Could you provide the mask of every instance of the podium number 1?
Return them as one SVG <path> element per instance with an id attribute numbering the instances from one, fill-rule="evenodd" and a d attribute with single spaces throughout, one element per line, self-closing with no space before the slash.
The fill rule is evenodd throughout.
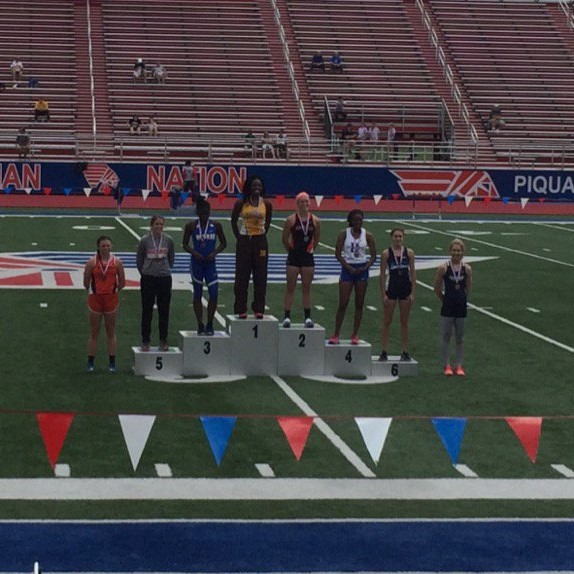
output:
<path id="1" fill-rule="evenodd" d="M 254 338 L 258 338 L 258 325 L 255 325 L 252 329 L 254 333 Z"/>

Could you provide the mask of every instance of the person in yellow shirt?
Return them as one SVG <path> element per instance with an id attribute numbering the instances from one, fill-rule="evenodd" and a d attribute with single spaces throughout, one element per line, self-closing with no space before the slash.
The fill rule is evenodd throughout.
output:
<path id="1" fill-rule="evenodd" d="M 34 113 L 35 121 L 50 121 L 50 115 L 49 104 L 45 99 L 41 98 L 35 102 Z"/>
<path id="2" fill-rule="evenodd" d="M 272 204 L 263 197 L 265 192 L 264 184 L 260 177 L 253 175 L 246 180 L 243 186 L 243 198 L 237 201 L 234 206 L 231 217 L 231 226 L 236 239 L 236 263 L 234 293 L 235 297 L 234 312 L 241 318 L 247 318 L 247 306 L 249 283 L 252 274 L 254 295 L 252 309 L 256 318 L 261 319 L 264 314 L 267 283 L 268 245 L 266 235 L 271 224 L 272 214 Z"/>

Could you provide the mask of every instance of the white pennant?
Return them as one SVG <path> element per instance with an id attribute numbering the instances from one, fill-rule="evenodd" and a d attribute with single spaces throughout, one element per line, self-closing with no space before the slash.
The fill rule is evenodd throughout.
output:
<path id="1" fill-rule="evenodd" d="M 360 431 L 365 444 L 373 460 L 377 465 L 393 418 L 356 417 L 355 421 Z"/>
<path id="2" fill-rule="evenodd" d="M 373 200 L 374 198 L 375 207 L 380 202 L 383 196 L 381 195 L 373 195 Z"/>
<path id="3" fill-rule="evenodd" d="M 136 470 L 150 433 L 156 418 L 156 415 L 118 415 L 124 437 L 134 471 Z"/>
<path id="4" fill-rule="evenodd" d="M 143 189 L 141 190 L 142 196 L 144 201 L 146 201 L 148 197 L 151 192 L 151 190 L 147 189 Z"/>
<path id="5" fill-rule="evenodd" d="M 529 201 L 529 198 L 520 198 L 520 202 L 523 210 L 524 208 Z"/>
<path id="6" fill-rule="evenodd" d="M 471 203 L 473 199 L 473 197 L 471 196 L 465 196 L 465 204 L 467 208 Z"/>
<path id="7" fill-rule="evenodd" d="M 27 188 L 24 188 L 25 193 L 28 195 L 30 195 L 32 190 L 33 189 L 29 187 L 25 187 Z"/>
<path id="8" fill-rule="evenodd" d="M 86 197 L 89 197 L 91 193 L 92 189 L 91 187 L 85 187 L 87 188 L 83 188 L 84 194 L 85 192 Z"/>
<path id="9" fill-rule="evenodd" d="M 318 207 L 319 206 L 320 206 L 324 196 L 320 195 L 316 195 L 315 198 Z"/>

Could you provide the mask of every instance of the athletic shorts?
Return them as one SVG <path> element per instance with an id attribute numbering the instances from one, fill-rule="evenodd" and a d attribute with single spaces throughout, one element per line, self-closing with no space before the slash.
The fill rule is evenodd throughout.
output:
<path id="1" fill-rule="evenodd" d="M 117 292 L 113 293 L 99 294 L 90 293 L 88 297 L 88 307 L 93 313 L 102 314 L 112 313 L 116 311 L 119 305 L 119 296 Z"/>
<path id="2" fill-rule="evenodd" d="M 412 286 L 410 283 L 406 286 L 402 286 L 399 288 L 387 289 L 386 292 L 387 297 L 391 300 L 406 300 L 411 294 L 412 290 Z"/>
<path id="3" fill-rule="evenodd" d="M 315 267 L 314 258 L 313 253 L 293 251 L 289 251 L 287 259 L 287 266 L 292 266 L 300 268 L 303 267 Z"/>
<path id="4" fill-rule="evenodd" d="M 357 275 L 353 275 L 344 267 L 342 267 L 340 277 L 340 281 L 347 282 L 363 282 L 367 281 L 369 277 L 369 273 L 368 269 L 364 271 Z M 364 267 L 365 263 L 359 263 L 355 264 L 350 264 L 350 266 L 356 269 Z"/>
<path id="5" fill-rule="evenodd" d="M 217 298 L 218 292 L 218 275 L 215 260 L 204 262 L 197 261 L 192 259 L 190 270 L 193 284 L 194 298 L 201 299 L 204 281 L 207 285 L 210 298 Z"/>

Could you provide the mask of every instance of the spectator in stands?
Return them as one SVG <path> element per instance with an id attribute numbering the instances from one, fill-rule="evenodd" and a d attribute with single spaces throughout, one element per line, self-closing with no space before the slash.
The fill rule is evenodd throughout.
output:
<path id="1" fill-rule="evenodd" d="M 365 143 L 369 138 L 369 130 L 365 122 L 362 122 L 358 129 L 357 134 L 357 140 L 361 143 Z"/>
<path id="2" fill-rule="evenodd" d="M 0 82 L 0 93 L 5 92 L 6 90 L 6 84 L 4 82 Z"/>
<path id="3" fill-rule="evenodd" d="M 387 132 L 387 141 L 388 151 L 389 157 L 395 157 L 397 149 L 396 136 L 396 128 L 394 127 L 394 123 L 390 122 Z"/>
<path id="4" fill-rule="evenodd" d="M 345 156 L 349 155 L 353 151 L 355 143 L 356 134 L 352 124 L 350 122 L 345 126 L 343 127 L 340 138 L 342 142 L 342 147 L 343 155 Z"/>
<path id="5" fill-rule="evenodd" d="M 155 115 L 151 116 L 150 115 L 147 125 L 147 130 L 149 135 L 152 136 L 158 136 L 159 128 Z"/>
<path id="6" fill-rule="evenodd" d="M 142 58 L 138 58 L 134 65 L 133 74 L 134 81 L 142 81 L 147 82 L 146 73 L 146 65 Z"/>
<path id="7" fill-rule="evenodd" d="M 505 124 L 504 120 L 502 118 L 502 111 L 499 104 L 494 104 L 490 111 L 489 116 L 489 130 L 494 131 L 492 132 L 498 133 L 499 131 Z"/>
<path id="8" fill-rule="evenodd" d="M 333 55 L 332 55 L 330 59 L 330 63 L 331 71 L 335 73 L 342 73 L 343 71 L 343 59 L 341 55 L 338 51 L 335 51 Z"/>
<path id="9" fill-rule="evenodd" d="M 165 83 L 165 79 L 167 78 L 167 72 L 163 64 L 157 64 L 153 69 L 153 78 L 157 83 L 161 84 Z"/>
<path id="10" fill-rule="evenodd" d="M 30 151 L 31 144 L 30 137 L 25 128 L 21 127 L 19 130 L 16 140 L 16 147 L 18 151 L 18 159 L 26 159 Z"/>
<path id="11" fill-rule="evenodd" d="M 130 135 L 141 135 L 141 132 L 142 122 L 138 115 L 134 114 L 128 121 L 129 131 L 130 129 Z"/>
<path id="12" fill-rule="evenodd" d="M 369 138 L 371 142 L 375 145 L 379 142 L 380 138 L 380 130 L 376 124 L 374 121 L 369 129 Z"/>
<path id="13" fill-rule="evenodd" d="M 342 97 L 338 97 L 336 101 L 333 116 L 333 121 L 337 122 L 340 121 L 345 121 L 347 118 L 347 114 L 345 108 L 345 103 Z"/>
<path id="14" fill-rule="evenodd" d="M 289 150 L 289 144 L 287 136 L 283 128 L 281 128 L 275 139 L 275 146 L 276 156 L 279 158 L 283 158 L 289 160 L 290 153 Z"/>
<path id="15" fill-rule="evenodd" d="M 255 158 L 256 152 L 256 136 L 253 134 L 252 129 L 248 129 L 248 130 L 244 137 L 245 142 L 244 147 L 248 155 Z"/>
<path id="16" fill-rule="evenodd" d="M 33 89 L 37 88 L 39 83 L 37 78 L 32 76 L 28 78 L 28 88 Z"/>
<path id="17" fill-rule="evenodd" d="M 315 69 L 320 69 L 323 73 L 325 70 L 325 64 L 323 56 L 321 52 L 322 51 L 317 50 L 313 56 L 312 55 L 310 66 L 310 70 L 312 71 Z"/>
<path id="18" fill-rule="evenodd" d="M 49 105 L 47 101 L 43 98 L 39 98 L 35 103 L 34 109 L 34 113 L 35 121 L 39 122 L 50 121 L 50 114 Z"/>
<path id="19" fill-rule="evenodd" d="M 265 131 L 263 135 L 261 140 L 262 150 L 262 158 L 267 158 L 267 153 L 270 152 L 271 154 L 271 158 L 275 160 L 275 152 L 274 148 L 272 144 L 272 140 L 270 136 L 268 131 Z"/>
<path id="20" fill-rule="evenodd" d="M 191 161 L 187 159 L 181 169 L 182 176 L 183 180 L 183 191 L 191 194 L 192 202 L 194 204 L 199 196 L 199 192 L 196 177 L 196 171 Z"/>
<path id="21" fill-rule="evenodd" d="M 24 67 L 20 59 L 21 58 L 16 57 L 12 62 L 10 67 L 12 75 L 12 79 L 14 84 L 12 87 L 17 88 L 17 82 L 23 80 L 22 75 Z"/>

